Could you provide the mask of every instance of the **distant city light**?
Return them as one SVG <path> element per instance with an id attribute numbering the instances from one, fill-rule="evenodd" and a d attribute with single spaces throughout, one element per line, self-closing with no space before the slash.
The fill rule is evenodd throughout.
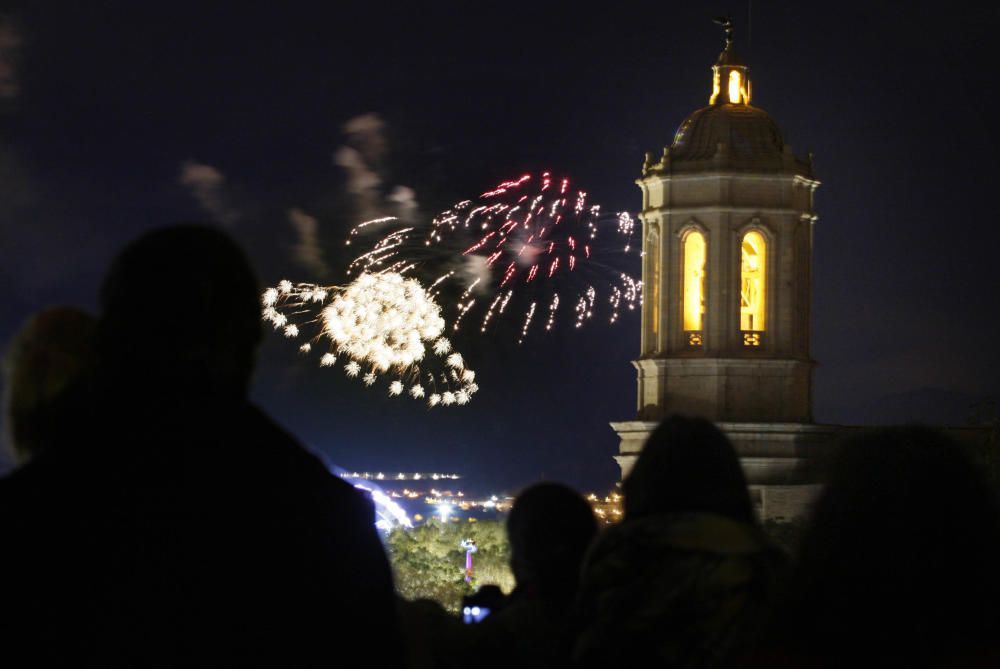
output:
<path id="1" fill-rule="evenodd" d="M 509 512 L 515 497 L 500 493 L 482 496 L 450 486 L 448 482 L 462 479 L 461 475 L 450 473 L 402 472 L 401 471 L 342 472 L 342 476 L 371 495 L 376 507 L 377 527 L 385 533 L 398 529 L 409 529 L 434 517 L 443 523 L 451 523 L 457 520 L 473 523 L 490 518 L 498 518 Z M 613 522 L 621 519 L 620 493 L 613 492 L 607 496 L 599 496 L 594 493 L 584 493 L 599 519 L 606 522 Z"/>
<path id="2" fill-rule="evenodd" d="M 427 473 L 419 472 L 413 473 L 399 472 L 395 476 L 387 475 L 383 472 L 358 472 L 356 471 L 343 474 L 348 478 L 372 480 L 385 480 L 393 478 L 398 481 L 417 480 L 429 479 L 436 480 L 460 480 L 460 475 L 452 473 Z"/>
<path id="3" fill-rule="evenodd" d="M 403 508 L 390 497 L 380 490 L 371 488 L 365 485 L 355 483 L 354 487 L 369 493 L 375 505 L 376 515 L 378 519 L 375 524 L 377 528 L 387 532 L 396 527 L 412 528 L 413 524 Z"/>

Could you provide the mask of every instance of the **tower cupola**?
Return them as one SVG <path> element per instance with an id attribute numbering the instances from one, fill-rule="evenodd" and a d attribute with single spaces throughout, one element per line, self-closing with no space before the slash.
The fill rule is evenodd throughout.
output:
<path id="1" fill-rule="evenodd" d="M 709 100 L 709 105 L 730 104 L 748 105 L 750 101 L 750 85 L 747 67 L 736 54 L 733 45 L 733 25 L 731 17 L 715 18 L 715 22 L 723 26 L 726 36 L 725 46 L 713 68 L 713 78 L 712 93 Z"/>
<path id="2" fill-rule="evenodd" d="M 799 160 L 784 142 L 777 124 L 764 110 L 750 104 L 751 88 L 747 67 L 734 48 L 732 19 L 719 17 L 716 21 L 725 29 L 726 39 L 724 48 L 712 68 L 712 87 L 708 105 L 692 112 L 680 125 L 671 144 L 657 163 L 648 153 L 644 172 L 700 172 L 716 170 L 724 167 L 732 170 L 758 172 L 762 170 L 808 173 L 812 167 L 805 161 Z"/>

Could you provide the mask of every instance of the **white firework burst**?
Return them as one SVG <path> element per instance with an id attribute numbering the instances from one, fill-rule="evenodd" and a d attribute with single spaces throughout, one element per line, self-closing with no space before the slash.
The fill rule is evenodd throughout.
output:
<path id="1" fill-rule="evenodd" d="M 404 369 L 421 360 L 425 353 L 424 341 L 436 340 L 445 327 L 440 307 L 426 292 L 417 280 L 406 278 L 396 273 L 374 274 L 365 273 L 357 278 L 322 311 L 323 332 L 333 340 L 339 349 L 347 351 L 353 359 L 368 361 L 378 372 L 385 372 L 392 368 Z"/>
<path id="2" fill-rule="evenodd" d="M 471 379 L 463 358 L 442 335 L 445 325 L 441 307 L 418 280 L 402 275 L 407 270 L 390 267 L 376 273 L 364 272 L 346 286 L 320 286 L 283 281 L 274 288 L 268 288 L 262 296 L 262 317 L 288 337 L 297 337 L 318 325 L 319 331 L 308 333 L 311 341 L 299 345 L 300 353 L 310 353 L 314 343 L 325 337 L 331 341 L 330 352 L 321 355 L 320 366 L 330 367 L 342 356 L 345 374 L 372 387 L 380 377 L 389 376 L 389 395 L 394 396 L 408 394 L 415 398 L 424 398 L 429 390 L 419 383 L 406 387 L 404 379 L 420 379 L 427 375 L 431 384 L 441 389 L 427 400 L 432 404 L 457 404 L 454 391 Z"/>

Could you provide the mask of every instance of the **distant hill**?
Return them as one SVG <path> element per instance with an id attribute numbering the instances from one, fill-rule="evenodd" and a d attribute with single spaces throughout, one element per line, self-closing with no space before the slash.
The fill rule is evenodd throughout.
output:
<path id="1" fill-rule="evenodd" d="M 861 424 L 870 425 L 882 425 L 917 422 L 930 425 L 947 426 L 959 426 L 983 424 L 997 417 L 997 406 L 995 402 L 991 403 L 989 396 L 963 393 L 937 388 L 921 388 L 907 391 L 885 395 L 857 409 Z"/>

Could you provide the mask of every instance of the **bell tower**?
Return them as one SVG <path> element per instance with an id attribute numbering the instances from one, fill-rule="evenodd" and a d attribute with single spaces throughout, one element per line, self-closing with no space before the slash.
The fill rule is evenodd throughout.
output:
<path id="1" fill-rule="evenodd" d="M 725 46 L 713 67 L 707 106 L 690 113 L 658 159 L 648 152 L 637 184 L 642 192 L 643 262 L 643 300 L 639 359 L 634 362 L 638 375 L 638 421 L 612 424 L 623 440 L 619 461 L 625 475 L 655 422 L 672 412 L 703 416 L 717 422 L 743 452 L 745 469 L 753 457 L 771 473 L 788 470 L 789 462 L 763 462 L 751 452 L 781 433 L 778 446 L 790 444 L 809 431 L 812 421 L 812 360 L 810 354 L 810 316 L 814 194 L 818 186 L 811 159 L 797 157 L 768 113 L 752 105 L 749 69 L 734 50 L 732 20 L 721 19 L 726 35 Z M 781 448 L 765 447 L 769 454 L 783 452 Z"/>
<path id="2" fill-rule="evenodd" d="M 812 251 L 813 195 L 819 183 L 814 177 L 811 159 L 800 160 L 783 140 L 776 124 L 765 111 L 751 105 L 748 69 L 734 52 L 731 23 L 727 23 L 726 45 L 714 66 L 709 105 L 690 114 L 657 162 L 648 155 L 638 184 L 642 192 L 644 304 L 642 318 L 641 355 L 635 364 L 638 371 L 639 417 L 654 420 L 669 412 L 696 414 L 718 421 L 811 422 L 810 295 Z"/>

